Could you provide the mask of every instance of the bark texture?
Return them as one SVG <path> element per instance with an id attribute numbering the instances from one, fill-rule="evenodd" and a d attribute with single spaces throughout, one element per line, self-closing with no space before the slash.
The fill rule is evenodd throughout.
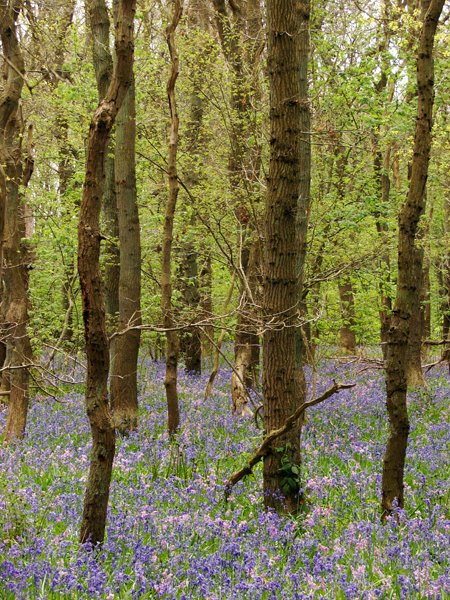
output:
<path id="1" fill-rule="evenodd" d="M 168 415 L 168 431 L 170 436 L 174 435 L 178 429 L 180 420 L 177 387 L 177 376 L 179 353 L 179 340 L 178 333 L 174 329 L 174 323 L 172 303 L 172 278 L 171 274 L 172 262 L 172 249 L 174 220 L 179 188 L 177 172 L 177 160 L 179 119 L 177 111 L 175 88 L 179 72 L 179 61 L 177 49 L 175 43 L 175 33 L 182 14 L 182 8 L 180 0 L 174 0 L 172 19 L 166 30 L 166 38 L 171 59 L 171 70 L 167 90 L 171 119 L 167 170 L 169 182 L 168 196 L 165 209 L 162 251 L 161 302 L 163 321 L 166 332 L 166 371 L 164 384 L 166 392 Z"/>
<path id="2" fill-rule="evenodd" d="M 86 395 L 85 402 L 92 435 L 92 448 L 89 475 L 85 494 L 80 537 L 81 542 L 101 543 L 104 538 L 111 475 L 115 449 L 115 433 L 110 412 L 107 386 L 109 367 L 109 352 L 105 313 L 104 293 L 99 263 L 101 235 L 100 230 L 100 215 L 105 175 L 105 153 L 107 149 L 109 136 L 118 111 L 131 84 L 134 46 L 133 25 L 135 6 L 135 0 L 121 0 L 116 14 L 115 37 L 116 62 L 111 81 L 105 97 L 100 103 L 92 118 L 89 134 L 85 177 L 78 229 L 78 268 L 82 298 L 84 327 L 87 361 Z"/>
<path id="3" fill-rule="evenodd" d="M 263 343 L 263 371 L 265 432 L 270 432 L 281 427 L 304 401 L 304 388 L 299 381 L 296 363 L 296 329 L 299 323 L 299 306 L 305 257 L 305 233 L 309 209 L 309 198 L 301 194 L 301 179 L 309 177 L 310 129 L 303 128 L 309 117 L 309 105 L 307 93 L 307 71 L 309 48 L 309 3 L 301 1 L 269 0 L 267 4 L 268 66 L 270 89 L 270 157 L 266 206 L 266 233 L 264 285 L 264 306 L 265 328 Z M 266 506 L 295 513 L 301 500 L 298 472 L 300 461 L 300 427 L 298 423 L 293 429 L 276 439 L 264 459 L 264 489 Z M 284 495 L 284 500 L 280 500 L 280 490 Z"/>
<path id="4" fill-rule="evenodd" d="M 26 240 L 25 206 L 23 204 L 19 187 L 27 185 L 33 171 L 33 161 L 30 152 L 25 149 L 27 136 L 21 114 L 20 105 L 25 67 L 18 36 L 17 20 L 22 6 L 22 1 L 0 2 L 0 35 L 4 60 L 3 65 L 3 85 L 0 95 L 0 266 L 2 290 L 1 299 L 1 334 L 5 364 L 12 369 L 4 373 L 2 387 L 10 389 L 10 393 L 5 434 L 6 441 L 22 436 L 25 430 L 28 408 L 28 391 L 29 375 L 28 368 L 32 361 L 32 351 L 27 331 L 29 301 L 28 296 L 28 269 L 31 262 L 31 252 Z M 31 142 L 31 128 L 29 128 L 29 145 Z"/>
<path id="5" fill-rule="evenodd" d="M 399 507 L 404 506 L 404 469 L 409 427 L 407 404 L 407 388 L 406 373 L 411 314 L 418 291 L 413 264 L 419 220 L 425 209 L 425 194 L 431 143 L 432 116 L 434 97 L 433 45 L 438 22 L 445 0 L 432 0 L 422 3 L 423 17 L 416 62 L 417 66 L 417 80 L 418 102 L 414 144 L 414 151 L 408 193 L 399 215 L 398 260 L 398 279 L 396 299 L 389 332 L 386 361 L 387 408 L 389 417 L 389 435 L 383 463 L 382 486 L 382 513 L 384 518 L 392 512 L 396 501 Z"/>
<path id="6" fill-rule="evenodd" d="M 108 333 L 112 333 L 115 328 L 119 311 L 119 296 L 120 256 L 118 243 L 119 233 L 115 180 L 114 144 L 109 138 L 108 143 L 108 149 L 105 153 L 105 175 L 102 204 L 105 236 L 104 260 L 105 278 L 105 295 Z M 113 70 L 113 59 L 110 49 L 110 23 L 108 9 L 105 0 L 87 0 L 88 10 L 92 40 L 92 56 L 96 79 L 99 102 L 105 97 L 110 84 Z M 115 339 L 111 345 L 111 352 L 114 352 Z M 117 0 L 114 0 L 114 7 L 117 11 Z"/>
<path id="7" fill-rule="evenodd" d="M 340 328 L 340 347 L 341 351 L 347 354 L 355 354 L 356 350 L 355 319 L 355 310 L 354 293 L 352 283 L 350 278 L 340 280 L 338 284 L 341 308 L 342 324 Z"/>
<path id="8" fill-rule="evenodd" d="M 249 144 L 250 139 L 258 140 L 258 132 L 255 128 L 253 107 L 258 104 L 260 97 L 258 77 L 260 55 L 263 47 L 262 38 L 262 18 L 259 0 L 240 3 L 230 3 L 230 13 L 226 7 L 224 0 L 213 0 L 216 11 L 216 25 L 223 51 L 231 72 L 230 150 L 228 168 L 232 203 L 238 225 L 239 263 L 235 265 L 240 281 L 239 304 L 235 334 L 235 364 L 231 382 L 233 411 L 237 413 L 247 412 L 248 388 L 256 384 L 259 359 L 259 338 L 257 334 L 257 298 L 260 285 L 256 261 L 251 258 L 258 254 L 260 241 L 257 234 L 257 206 L 260 195 L 258 185 L 261 157 L 261 149 L 258 143 Z"/>
<path id="9" fill-rule="evenodd" d="M 111 403 L 115 427 L 122 433 L 136 429 L 138 424 L 137 369 L 140 340 L 141 311 L 140 306 L 141 282 L 141 253 L 139 215 L 137 203 L 135 159 L 136 120 L 134 80 L 128 90 L 117 116 L 116 129 L 115 162 L 116 192 L 119 226 L 120 254 L 119 305 L 119 334 L 116 339 L 112 359 L 111 388 Z"/>

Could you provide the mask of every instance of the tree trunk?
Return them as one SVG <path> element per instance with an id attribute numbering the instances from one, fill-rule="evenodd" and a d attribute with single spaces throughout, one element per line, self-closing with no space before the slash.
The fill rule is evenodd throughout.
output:
<path id="1" fill-rule="evenodd" d="M 105 175 L 105 154 L 107 150 L 109 136 L 119 109 L 132 82 L 132 72 L 134 43 L 133 26 L 136 0 L 121 0 L 116 16 L 115 33 L 116 62 L 108 91 L 96 110 L 91 122 L 88 142 L 85 178 L 78 230 L 78 269 L 82 296 L 85 339 L 87 359 L 86 395 L 85 402 L 92 435 L 92 446 L 90 467 L 84 502 L 80 539 L 82 543 L 89 541 L 94 545 L 103 541 L 104 535 L 111 477 L 115 448 L 115 431 L 111 419 L 108 397 L 109 348 L 106 327 L 104 296 L 99 262 L 101 234 L 100 229 L 100 215 Z"/>
<path id="2" fill-rule="evenodd" d="M 2 2 L 0 6 L 0 33 L 4 62 L 3 85 L 0 96 L 0 262 L 2 292 L 1 297 L 2 331 L 1 338 L 5 345 L 4 349 L 5 363 L 11 370 L 4 372 L 2 387 L 10 389 L 8 412 L 5 434 L 6 441 L 22 436 L 25 430 L 28 408 L 28 387 L 29 377 L 28 368 L 32 361 L 32 351 L 27 331 L 28 315 L 28 269 L 31 262 L 31 253 L 26 241 L 25 206 L 23 205 L 20 188 L 27 185 L 32 173 L 33 165 L 30 149 L 26 159 L 23 150 L 23 141 L 27 138 L 21 116 L 19 105 L 23 86 L 24 62 L 19 43 L 16 23 L 20 9 L 20 4 L 12 2 Z"/>
<path id="3" fill-rule="evenodd" d="M 186 141 L 186 153 L 187 163 L 183 180 L 189 191 L 188 202 L 196 197 L 201 179 L 200 166 L 206 158 L 202 151 L 203 125 L 203 119 L 205 104 L 204 88 L 205 84 L 204 64 L 200 60 L 200 53 L 193 57 L 190 75 L 193 87 L 190 96 L 190 114 L 185 137 Z M 181 298 L 180 315 L 183 321 L 188 323 L 199 319 L 201 305 L 200 278 L 199 274 L 197 249 L 199 245 L 192 240 L 192 233 L 188 230 L 185 235 L 180 236 L 178 253 L 179 287 Z M 190 373 L 200 375 L 202 367 L 202 348 L 201 329 L 197 326 L 188 326 L 180 332 L 180 352 L 184 359 L 186 371 Z M 188 33 L 194 36 L 205 33 L 208 27 L 202 8 L 201 2 L 195 1 L 189 4 L 187 17 Z M 197 217 L 194 206 L 190 206 L 193 209 L 189 225 L 194 229 L 197 223 Z M 196 52 L 204 52 L 203 48 L 198 48 Z"/>
<path id="4" fill-rule="evenodd" d="M 378 205 L 374 215 L 376 228 L 382 249 L 379 260 L 379 303 L 380 333 L 381 347 L 384 361 L 386 361 L 388 336 L 392 309 L 392 300 L 390 296 L 391 270 L 391 263 L 389 249 L 389 229 L 388 220 L 390 189 L 391 183 L 389 175 L 391 151 L 390 145 L 383 151 L 380 147 L 380 123 L 377 123 L 372 131 L 373 163 L 375 182 L 378 198 Z M 380 77 L 375 86 L 375 92 L 378 102 L 381 102 L 388 86 L 388 75 L 391 69 L 388 50 L 390 42 L 392 13 L 390 0 L 384 0 L 381 9 L 382 13 L 380 18 L 381 36 L 379 51 L 381 67 Z"/>
<path id="5" fill-rule="evenodd" d="M 412 300 L 409 329 L 410 329 L 407 354 L 406 371 L 407 387 L 420 387 L 426 385 L 422 369 L 422 352 L 423 324 L 421 303 L 422 293 L 423 271 L 423 263 L 424 253 L 423 248 L 415 246 L 411 262 L 411 267 L 413 271 L 413 276 L 416 283 L 416 292 Z"/>
<path id="6" fill-rule="evenodd" d="M 387 349 L 386 367 L 387 407 L 389 418 L 389 436 L 384 458 L 382 481 L 382 512 L 384 517 L 392 512 L 396 502 L 401 509 L 404 505 L 404 469 L 409 427 L 407 404 L 407 383 L 406 378 L 407 358 L 411 316 L 415 297 L 418 293 L 413 262 L 416 249 L 416 238 L 419 220 L 425 209 L 425 194 L 431 143 L 432 115 L 434 95 L 433 45 L 438 22 L 445 0 L 433 0 L 422 3 L 423 19 L 417 55 L 417 80 L 418 102 L 413 158 L 408 193 L 399 215 L 398 260 L 398 280 L 395 306 L 393 311 Z"/>
<path id="7" fill-rule="evenodd" d="M 307 91 L 307 70 L 309 50 L 309 2 L 280 0 L 267 0 L 268 66 L 270 89 L 270 157 L 266 206 L 266 233 L 264 287 L 264 306 L 265 328 L 263 342 L 263 377 L 265 430 L 267 434 L 284 424 L 287 419 L 304 400 L 305 391 L 300 384 L 296 364 L 296 338 L 306 246 L 299 232 L 299 223 L 305 228 L 309 211 L 309 199 L 300 194 L 302 178 L 309 178 L 310 129 L 304 128 L 304 122 L 309 120 L 309 105 Z M 294 513 L 299 507 L 301 489 L 299 480 L 300 450 L 300 424 L 291 431 L 277 439 L 264 459 L 264 493 L 266 506 Z M 284 500 L 280 500 L 280 491 L 284 496 Z"/>
<path id="8" fill-rule="evenodd" d="M 201 320 L 210 320 L 213 314 L 212 289 L 212 262 L 210 250 L 205 249 L 205 253 L 203 259 L 200 264 L 200 299 L 199 303 Z M 203 357 L 210 356 L 213 351 L 214 329 L 211 322 L 207 323 L 202 326 L 201 341 L 201 352 Z"/>
<path id="9" fill-rule="evenodd" d="M 441 275 L 443 295 L 442 310 L 442 333 L 445 343 L 442 355 L 442 359 L 447 361 L 450 372 L 450 190 L 444 204 L 444 228 L 445 250 L 441 268 Z"/>
<path id="10" fill-rule="evenodd" d="M 141 263 L 140 230 L 136 188 L 135 155 L 136 121 L 134 80 L 127 93 L 117 116 L 115 158 L 116 192 L 119 223 L 120 257 L 119 314 L 119 333 L 115 342 L 111 373 L 111 404 L 115 426 L 122 433 L 136 429 L 138 424 L 137 369 L 140 340 L 141 311 L 140 306 L 141 280 Z"/>
<path id="11" fill-rule="evenodd" d="M 347 354 L 355 354 L 356 350 L 355 319 L 355 310 L 354 295 L 352 283 L 348 277 L 339 281 L 338 284 L 341 308 L 342 324 L 340 330 L 340 347 L 341 351 Z"/>
<path id="12" fill-rule="evenodd" d="M 180 250 L 178 267 L 180 274 L 178 285 L 181 293 L 182 303 L 182 313 L 185 313 L 183 321 L 187 320 L 190 321 L 198 319 L 200 298 L 197 259 L 197 253 L 192 242 L 184 241 Z M 190 326 L 180 332 L 180 353 L 184 358 L 185 368 L 188 373 L 201 375 L 201 337 L 199 328 L 196 326 Z"/>
<path id="13" fill-rule="evenodd" d="M 235 358 L 231 381 L 232 400 L 233 412 L 242 415 L 248 412 L 248 404 L 249 390 L 257 384 L 258 380 L 259 352 L 259 338 L 256 332 L 255 311 L 255 305 L 259 304 L 259 298 L 255 297 L 258 292 L 259 282 L 258 270 L 260 261 L 259 240 L 255 240 L 244 244 L 241 253 L 241 266 L 246 285 L 241 284 L 240 299 L 237 322 L 235 333 Z"/>
<path id="14" fill-rule="evenodd" d="M 178 333 L 174 329 L 174 323 L 172 303 L 172 278 L 171 274 L 172 260 L 172 248 L 174 221 L 179 188 L 177 172 L 177 158 L 179 119 L 177 109 L 175 87 L 179 72 L 179 61 L 177 49 L 175 43 L 175 32 L 182 14 L 182 6 L 180 0 L 174 0 L 172 19 L 166 30 L 166 38 L 171 60 L 171 71 L 167 88 L 171 120 L 167 169 L 169 182 L 169 191 L 165 209 L 165 215 L 162 250 L 161 303 L 164 327 L 166 328 L 166 371 L 164 384 L 166 392 L 168 415 L 168 432 L 171 437 L 177 432 L 180 420 L 177 387 L 177 375 L 179 352 L 179 340 Z"/>
<path id="15" fill-rule="evenodd" d="M 231 98 L 230 149 L 228 169 L 233 206 L 238 225 L 239 247 L 239 262 L 236 266 L 240 280 L 239 305 L 235 337 L 235 364 L 231 382 L 233 412 L 242 413 L 246 411 L 248 388 L 257 383 L 254 378 L 258 365 L 252 362 L 260 357 L 258 352 L 252 348 L 259 345 L 256 322 L 257 314 L 255 300 L 258 290 L 258 279 L 254 271 L 255 263 L 249 260 L 250 255 L 257 253 L 260 242 L 256 233 L 258 229 L 254 218 L 255 208 L 254 197 L 258 198 L 260 192 L 256 187 L 259 176 L 261 157 L 261 150 L 258 144 L 250 145 L 249 138 L 256 139 L 253 115 L 254 107 L 259 99 L 258 73 L 261 41 L 262 20 L 259 0 L 242 4 L 230 3 L 232 15 L 228 14 L 224 0 L 214 0 L 216 11 L 216 25 L 224 54 L 231 70 Z"/>
<path id="16" fill-rule="evenodd" d="M 110 137 L 108 141 L 108 148 L 105 154 L 105 175 L 102 204 L 105 238 L 104 258 L 105 280 L 105 294 L 108 334 L 112 333 L 116 327 L 119 310 L 120 253 L 118 244 L 119 232 L 116 193 L 116 183 L 114 157 L 114 145 Z M 99 102 L 105 97 L 110 83 L 113 70 L 113 60 L 110 48 L 110 24 L 107 6 L 105 0 L 87 0 L 88 5 L 92 39 L 92 52 L 93 62 L 96 78 Z M 115 338 L 111 345 L 111 355 L 114 354 Z"/>

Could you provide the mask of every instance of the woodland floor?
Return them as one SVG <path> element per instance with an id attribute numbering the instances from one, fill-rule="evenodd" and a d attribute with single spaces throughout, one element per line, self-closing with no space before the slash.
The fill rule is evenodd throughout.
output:
<path id="1" fill-rule="evenodd" d="M 112 487 L 106 542 L 98 554 L 78 547 L 77 538 L 89 458 L 89 435 L 81 392 L 69 391 L 59 403 L 37 396 L 30 412 L 26 439 L 0 450 L 0 600 L 46 598 L 176 598 L 223 599 L 296 598 L 301 599 L 450 598 L 449 420 L 448 415 L 449 378 L 446 369 L 432 371 L 427 389 L 410 395 L 411 432 L 406 471 L 406 510 L 383 526 L 379 518 L 379 494 L 382 459 L 387 432 L 383 382 L 378 371 L 357 372 L 362 366 L 345 367 L 330 362 L 322 364 L 315 386 L 317 395 L 333 381 L 357 381 L 357 386 L 310 410 L 303 434 L 303 481 L 308 503 L 305 513 L 295 518 L 280 517 L 262 510 L 261 471 L 237 485 L 228 503 L 223 500 L 224 480 L 240 466 L 262 437 L 252 418 L 236 418 L 230 415 L 229 371 L 220 372 L 212 397 L 204 403 L 203 395 L 208 375 L 197 379 L 180 374 L 182 426 L 176 446 L 170 445 L 165 430 L 164 365 L 145 363 L 140 383 L 141 418 L 139 432 L 118 441 Z M 0 408 L 0 428 L 5 424 L 6 409 Z"/>

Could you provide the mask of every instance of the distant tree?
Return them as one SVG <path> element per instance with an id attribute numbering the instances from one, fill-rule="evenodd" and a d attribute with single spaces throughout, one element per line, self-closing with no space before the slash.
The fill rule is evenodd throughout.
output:
<path id="1" fill-rule="evenodd" d="M 248 402 L 248 391 L 256 382 L 259 363 L 259 339 L 257 332 L 260 278 L 260 249 L 259 228 L 261 191 L 259 180 L 261 161 L 261 149 L 256 115 L 259 109 L 261 98 L 259 79 L 261 54 L 264 46 L 262 35 L 262 20 L 260 0 L 253 0 L 246 2 L 230 2 L 228 10 L 225 0 L 214 0 L 216 27 L 223 52 L 230 70 L 230 142 L 228 170 L 232 208 L 236 219 L 238 244 L 237 259 L 233 265 L 240 282 L 239 301 L 235 334 L 235 358 L 231 381 L 233 412 L 245 413 Z"/>
<path id="2" fill-rule="evenodd" d="M 109 87 L 94 114 L 90 126 L 86 162 L 86 171 L 78 229 L 78 270 L 82 295 L 84 327 L 87 361 L 86 396 L 86 410 L 92 432 L 92 446 L 90 467 L 85 495 L 80 537 L 80 542 L 102 543 L 104 535 L 111 477 L 115 448 L 115 429 L 112 421 L 108 396 L 109 348 L 106 326 L 104 294 L 99 262 L 101 236 L 100 227 L 100 215 L 105 177 L 105 155 L 110 134 L 118 112 L 132 81 L 133 64 L 135 0 L 120 0 L 115 16 L 115 45 L 116 59 Z"/>
<path id="3" fill-rule="evenodd" d="M 287 419 L 305 399 L 305 389 L 299 376 L 296 358 L 296 332 L 299 322 L 304 262 L 306 255 L 306 227 L 309 210 L 309 197 L 301 193 L 303 183 L 310 178 L 310 139 L 307 71 L 309 55 L 309 1 L 269 0 L 267 4 L 268 66 L 270 89 L 270 159 L 267 186 L 265 224 L 264 298 L 263 303 L 265 327 L 263 342 L 264 426 L 267 433 L 284 425 Z M 267 506 L 294 512 L 298 509 L 300 500 L 299 466 L 301 458 L 300 447 L 301 424 L 297 424 L 290 432 L 276 439 L 264 460 L 264 499 Z"/>
<path id="4" fill-rule="evenodd" d="M 386 360 L 387 406 L 390 428 L 383 466 L 382 489 L 382 512 L 384 517 L 393 512 L 395 500 L 400 508 L 404 506 L 404 468 L 409 429 L 409 421 L 407 407 L 407 376 L 408 344 L 410 339 L 411 315 L 420 291 L 414 262 L 417 249 L 417 238 L 419 221 L 425 210 L 426 190 L 431 143 L 431 134 L 433 118 L 434 88 L 434 76 L 433 49 L 436 31 L 445 0 L 422 0 L 422 22 L 416 60 L 418 101 L 414 145 L 414 153 L 411 165 L 411 173 L 406 201 L 402 206 L 399 214 L 398 255 L 398 277 L 397 290 L 388 337 Z"/>

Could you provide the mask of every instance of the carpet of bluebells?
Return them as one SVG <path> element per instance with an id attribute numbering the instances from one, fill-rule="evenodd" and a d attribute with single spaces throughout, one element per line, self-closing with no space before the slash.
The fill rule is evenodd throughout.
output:
<path id="1" fill-rule="evenodd" d="M 304 513 L 296 517 L 282 517 L 262 509 L 261 471 L 236 486 L 227 504 L 223 499 L 224 481 L 230 473 L 240 467 L 262 436 L 252 417 L 236 418 L 230 414 L 229 372 L 220 372 L 212 397 L 206 402 L 202 399 L 207 377 L 195 378 L 180 374 L 182 428 L 176 445 L 170 444 L 165 429 L 164 368 L 155 362 L 143 367 L 140 385 L 141 418 L 139 431 L 118 441 L 105 545 L 97 553 L 76 543 L 89 458 L 89 433 L 81 393 L 70 391 L 58 402 L 36 397 L 30 413 L 26 438 L 17 444 L 0 446 L 0 599 L 43 598 L 162 598 L 241 599 L 278 598 L 309 599 L 450 598 L 449 424 L 448 413 L 449 380 L 445 370 L 432 372 L 427 390 L 410 395 L 411 432 L 406 475 L 406 508 L 382 526 L 379 516 L 381 465 L 387 433 L 382 376 L 375 371 L 351 372 L 348 367 L 324 364 L 314 386 L 317 395 L 333 381 L 357 381 L 357 386 L 310 410 L 304 430 L 302 479 L 308 502 Z M 5 424 L 6 410 L 0 407 L 0 428 Z"/>

